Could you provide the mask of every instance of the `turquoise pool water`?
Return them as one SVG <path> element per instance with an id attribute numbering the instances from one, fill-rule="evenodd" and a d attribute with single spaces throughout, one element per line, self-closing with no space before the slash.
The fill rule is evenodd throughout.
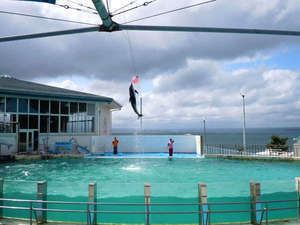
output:
<path id="1" fill-rule="evenodd" d="M 35 199 L 36 187 L 36 181 L 47 180 L 48 184 L 48 200 L 87 201 L 88 183 L 97 181 L 98 187 L 98 200 L 104 202 L 144 202 L 143 195 L 143 184 L 148 181 L 152 187 L 152 202 L 197 202 L 197 182 L 205 182 L 208 187 L 209 202 L 238 201 L 249 201 L 249 181 L 261 182 L 262 200 L 275 199 L 285 199 L 296 198 L 294 177 L 300 176 L 300 163 L 292 162 L 279 162 L 247 161 L 192 158 L 176 158 L 170 161 L 166 158 L 140 159 L 130 159 L 108 158 L 110 159 L 61 159 L 19 163 L 0 164 L 0 174 L 5 180 L 4 197 L 11 198 L 19 197 L 29 199 Z M 152 223 L 197 223 L 197 216 L 167 216 L 152 216 Z M 101 222 L 117 222 L 140 223 L 144 222 L 144 216 L 125 216 L 102 215 Z M 85 215 L 75 215 L 49 213 L 49 219 L 55 220 L 76 221 L 83 222 L 87 219 Z M 213 215 L 213 221 L 245 221 L 249 219 L 248 213 L 236 215 Z M 272 213 L 273 218 L 294 217 L 297 213 L 292 210 L 285 212 L 276 212 Z M 26 213 L 5 210 L 5 214 L 21 217 L 28 217 Z M 176 207 L 171 210 L 198 210 L 194 206 L 181 208 Z M 166 210 L 166 207 L 153 207 L 153 210 Z M 132 210 L 143 211 L 142 207 L 133 207 Z M 242 209 L 248 209 L 249 205 L 243 205 Z M 118 206 L 118 210 L 129 210 L 128 207 L 122 209 Z M 115 208 L 107 207 L 105 209 L 117 210 Z"/>

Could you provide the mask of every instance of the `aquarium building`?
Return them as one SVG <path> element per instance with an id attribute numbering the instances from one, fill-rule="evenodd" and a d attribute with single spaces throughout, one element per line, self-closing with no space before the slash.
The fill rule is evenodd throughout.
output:
<path id="1" fill-rule="evenodd" d="M 111 98 L 60 88 L 49 86 L 17 79 L 7 76 L 0 76 L 0 151 L 9 151 L 14 142 L 18 144 L 17 145 L 14 152 L 33 152 L 42 150 L 47 146 L 52 146 L 58 141 L 67 141 L 72 138 L 76 138 L 88 146 L 90 141 L 89 137 L 107 135 L 111 134 L 112 120 L 112 111 L 121 109 L 121 105 Z"/>

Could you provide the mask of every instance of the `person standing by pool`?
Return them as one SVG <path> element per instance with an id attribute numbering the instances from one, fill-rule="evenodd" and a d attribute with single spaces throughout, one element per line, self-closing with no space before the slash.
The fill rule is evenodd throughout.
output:
<path id="1" fill-rule="evenodd" d="M 112 142 L 113 150 L 113 154 L 118 154 L 118 147 L 119 141 L 115 136 Z"/>
<path id="2" fill-rule="evenodd" d="M 172 157 L 173 155 L 173 150 L 174 140 L 171 138 L 170 138 L 168 143 L 169 157 Z"/>

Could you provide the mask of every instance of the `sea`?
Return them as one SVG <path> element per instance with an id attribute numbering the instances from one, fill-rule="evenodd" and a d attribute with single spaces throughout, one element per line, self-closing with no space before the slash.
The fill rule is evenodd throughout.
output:
<path id="1" fill-rule="evenodd" d="M 281 137 L 287 137 L 290 146 L 298 140 L 300 141 L 300 127 L 298 128 L 250 128 L 246 129 L 246 141 L 247 145 L 265 145 L 269 143 L 272 135 L 277 135 Z M 227 144 L 236 144 L 238 145 L 243 143 L 243 136 L 242 129 L 238 128 L 216 128 L 212 129 L 207 129 L 205 133 L 206 141 L 206 145 Z M 149 130 L 144 130 L 141 132 L 137 129 L 113 129 L 113 135 L 133 135 L 138 133 L 144 135 L 169 135 L 171 139 L 172 135 L 204 135 L 204 130 L 184 129 L 169 129 L 161 130 L 163 129 Z"/>

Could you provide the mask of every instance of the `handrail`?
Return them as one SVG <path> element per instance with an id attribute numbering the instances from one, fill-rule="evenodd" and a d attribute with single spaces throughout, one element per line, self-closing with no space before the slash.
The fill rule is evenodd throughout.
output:
<path id="1" fill-rule="evenodd" d="M 2 205 L 0 208 L 6 209 L 25 210 L 39 211 L 56 212 L 71 212 L 90 213 L 94 213 L 117 214 L 196 214 L 203 213 L 203 212 L 207 213 L 207 211 L 205 210 L 189 211 L 167 211 L 163 212 L 159 211 L 151 211 L 147 212 L 141 211 L 143 212 L 135 211 L 136 212 L 128 211 L 118 211 L 96 210 L 97 211 L 85 209 L 87 210 L 78 210 L 60 209 L 38 208 L 32 207 L 32 205 L 29 207 L 7 206 Z M 263 208 L 265 209 L 254 210 L 248 209 L 250 210 L 209 210 L 210 214 L 233 213 L 254 212 L 252 211 L 259 212 L 263 212 L 267 209 Z M 295 209 L 299 209 L 298 205 L 297 207 L 286 207 L 268 208 L 268 211 L 289 210 Z M 19 201 L 12 201 L 15 202 L 28 202 L 32 204 L 33 203 L 47 203 L 50 201 L 33 200 L 29 200 L 13 199 Z M 277 202 L 292 202 L 292 200 L 279 200 L 277 201 L 262 201 L 266 203 Z M 171 203 L 165 203 L 162 205 L 167 206 L 172 206 L 175 204 Z M 176 205 L 187 205 L 184 203 L 176 203 Z M 153 203 L 151 204 L 147 204 L 149 205 L 156 205 L 161 203 Z M 122 203 L 122 205 L 126 205 L 127 204 L 131 205 L 131 203 Z M 4 200 L 8 201 L 10 199 L 6 199 L 0 198 L 0 200 Z M 204 203 L 206 204 L 199 204 L 202 205 L 209 205 L 209 203 Z M 143 203 L 142 203 L 138 204 L 141 205 L 147 205 Z M 298 200 L 294 200 L 293 202 L 298 202 Z M 114 205 L 118 206 L 119 204 L 117 203 Z M 249 205 L 252 202 L 248 202 Z M 200 205 L 198 204 L 192 204 L 195 205 Z M 90 204 L 94 204 L 92 203 L 87 203 Z M 70 204 L 70 202 L 66 203 Z M 62 203 L 64 202 L 59 201 Z M 76 204 L 76 202 L 73 203 Z"/>
<path id="2" fill-rule="evenodd" d="M 192 206 L 203 205 L 203 203 L 122 203 L 118 202 L 114 203 L 96 202 L 80 202 L 60 201 L 48 201 L 38 200 L 20 199 L 0 198 L 0 201 L 19 202 L 37 203 L 58 204 L 65 204 L 65 205 L 69 204 L 86 205 L 86 204 L 104 206 L 114 205 L 123 206 L 121 205 L 128 206 L 147 206 L 145 205 L 154 206 L 177 206 L 175 205 L 184 206 Z M 204 204 L 206 205 L 247 205 L 253 203 L 273 203 L 294 202 L 299 202 L 299 199 L 288 199 L 286 200 L 273 200 L 257 201 L 253 202 L 249 201 L 233 202 L 210 202 Z"/>

